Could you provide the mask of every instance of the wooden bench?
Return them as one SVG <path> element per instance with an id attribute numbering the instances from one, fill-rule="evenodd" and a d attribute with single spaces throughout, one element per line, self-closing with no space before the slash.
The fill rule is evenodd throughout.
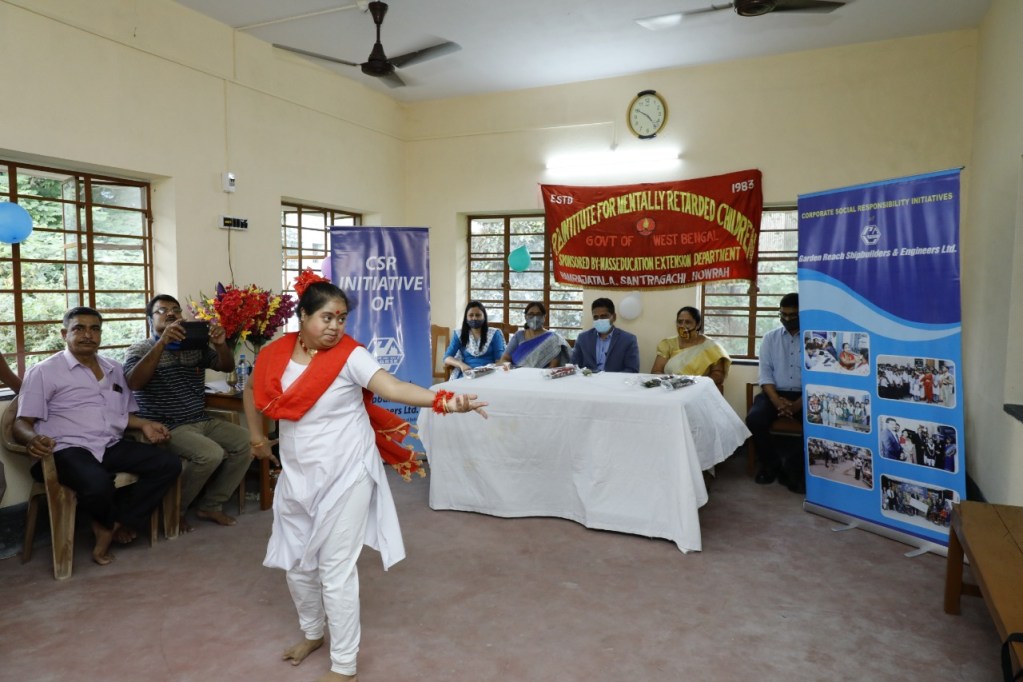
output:
<path id="1" fill-rule="evenodd" d="M 1009 634 L 1023 632 L 1023 507 L 989 504 L 971 501 L 964 501 L 953 506 L 949 538 L 944 609 L 947 614 L 960 614 L 960 595 L 983 596 L 1000 638 L 1004 642 Z M 1023 666 L 1023 643 L 1010 644 L 1011 664 L 1013 671 L 1020 671 Z M 963 554 L 968 558 L 976 584 L 963 584 Z"/>

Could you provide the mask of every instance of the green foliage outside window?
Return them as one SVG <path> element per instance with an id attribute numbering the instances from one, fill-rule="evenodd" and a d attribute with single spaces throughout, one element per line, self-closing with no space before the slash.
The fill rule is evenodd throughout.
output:
<path id="1" fill-rule="evenodd" d="M 733 358 L 756 358 L 763 335 L 779 325 L 777 316 L 780 298 L 787 293 L 797 291 L 798 215 L 794 208 L 776 208 L 763 211 L 759 244 L 758 280 L 753 284 L 744 281 L 711 283 L 702 288 L 701 309 L 703 314 L 705 334 L 721 342 Z"/>
<path id="2" fill-rule="evenodd" d="M 102 354 L 121 360 L 126 347 L 147 335 L 144 308 L 152 293 L 151 235 L 148 208 L 148 184 L 0 161 L 0 201 L 17 201 L 33 218 L 34 232 L 20 245 L 0 244 L 0 350 L 20 373 L 65 346 L 59 330 L 65 310 L 80 304 L 98 309 L 103 316 Z"/>

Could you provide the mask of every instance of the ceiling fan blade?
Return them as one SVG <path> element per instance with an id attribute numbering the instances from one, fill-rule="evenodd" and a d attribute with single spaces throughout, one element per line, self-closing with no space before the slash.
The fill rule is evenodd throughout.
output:
<path id="1" fill-rule="evenodd" d="M 392 88 L 403 87 L 407 84 L 393 71 L 385 75 L 377 77 L 388 86 Z"/>
<path id="2" fill-rule="evenodd" d="M 718 5 L 713 3 L 707 7 L 684 11 L 680 13 L 683 17 L 713 12 L 730 9 L 734 6 L 734 3 L 729 2 Z"/>
<path id="3" fill-rule="evenodd" d="M 679 25 L 682 21 L 684 17 L 683 12 L 676 12 L 667 14 L 635 19 L 635 22 L 644 28 L 652 31 L 665 30 Z"/>
<path id="4" fill-rule="evenodd" d="M 459 51 L 461 46 L 453 42 L 448 41 L 442 43 L 391 58 L 390 61 L 392 65 L 398 68 L 406 67 L 448 54 Z"/>
<path id="5" fill-rule="evenodd" d="M 793 12 L 816 13 L 826 13 L 831 12 L 843 6 L 848 3 L 829 0 L 779 0 L 772 12 Z"/>
<path id="6" fill-rule="evenodd" d="M 330 62 L 357 67 L 361 65 L 359 64 L 322 54 L 309 51 L 281 44 L 273 43 L 273 47 L 305 56 Z"/>

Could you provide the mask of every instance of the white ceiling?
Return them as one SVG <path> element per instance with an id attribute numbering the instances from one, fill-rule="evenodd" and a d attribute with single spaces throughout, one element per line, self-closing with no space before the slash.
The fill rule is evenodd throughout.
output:
<path id="1" fill-rule="evenodd" d="M 978 26 L 991 0 L 851 0 L 848 5 L 828 14 L 775 13 L 753 18 L 740 17 L 729 9 L 687 17 L 675 28 L 653 32 L 639 26 L 634 19 L 723 4 L 729 0 L 391 0 L 382 29 L 382 43 L 389 58 L 445 41 L 458 43 L 462 50 L 398 70 L 407 87 L 393 89 L 356 68 L 314 60 L 318 64 L 403 101 L 436 99 L 570 83 L 727 60 L 949 31 Z M 358 8 L 355 0 L 175 0 L 188 7 L 266 42 L 284 44 L 354 62 L 366 61 L 376 38 L 372 17 Z M 281 58 L 306 59 L 282 51 Z"/>

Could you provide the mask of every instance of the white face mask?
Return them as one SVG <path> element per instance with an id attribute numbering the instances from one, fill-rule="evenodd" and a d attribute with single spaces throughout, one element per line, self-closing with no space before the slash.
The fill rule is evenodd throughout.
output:
<path id="1" fill-rule="evenodd" d="M 543 326 L 543 316 L 530 316 L 526 318 L 526 328 L 533 330 L 540 330 Z"/>
<path id="2" fill-rule="evenodd" d="M 600 334 L 606 334 L 611 330 L 612 324 L 609 319 L 599 319 L 594 321 L 594 329 Z"/>

